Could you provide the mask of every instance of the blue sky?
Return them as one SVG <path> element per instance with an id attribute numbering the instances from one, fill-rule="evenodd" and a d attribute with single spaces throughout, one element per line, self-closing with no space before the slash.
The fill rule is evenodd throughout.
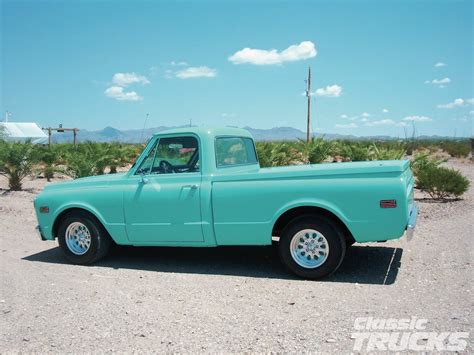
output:
<path id="1" fill-rule="evenodd" d="M 405 129 L 411 134 L 413 121 L 418 134 L 472 136 L 474 106 L 473 69 L 473 1 L 377 1 L 56 1 L 1 1 L 1 112 L 11 111 L 13 121 L 34 121 L 44 126 L 64 125 L 94 130 L 109 126 L 121 129 L 142 128 L 145 117 L 149 113 L 148 127 L 192 124 L 249 126 L 259 128 L 290 126 L 304 130 L 306 117 L 305 79 L 309 65 L 313 72 L 313 130 L 320 132 L 362 135 L 384 134 L 403 137 Z"/>

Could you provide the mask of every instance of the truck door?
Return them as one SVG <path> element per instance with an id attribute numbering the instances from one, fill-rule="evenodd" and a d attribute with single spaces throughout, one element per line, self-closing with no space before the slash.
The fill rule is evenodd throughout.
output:
<path id="1" fill-rule="evenodd" d="M 155 144 L 141 164 L 129 178 L 124 193 L 124 212 L 128 237 L 130 241 L 151 245 L 162 242 L 171 245 L 175 242 L 179 244 L 186 242 L 202 242 L 203 238 L 200 199 L 201 176 L 200 167 L 200 153 L 198 140 L 194 135 L 167 137 L 157 139 Z"/>

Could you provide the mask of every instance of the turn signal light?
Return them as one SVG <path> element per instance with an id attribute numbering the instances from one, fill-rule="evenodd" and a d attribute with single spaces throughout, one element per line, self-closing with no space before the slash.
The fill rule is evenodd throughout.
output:
<path id="1" fill-rule="evenodd" d="M 396 200 L 381 200 L 380 203 L 380 207 L 383 208 L 395 208 L 397 207 L 397 203 Z"/>
<path id="2" fill-rule="evenodd" d="M 39 211 L 41 213 L 45 213 L 43 214 L 49 213 L 49 207 L 45 206 L 40 206 Z"/>

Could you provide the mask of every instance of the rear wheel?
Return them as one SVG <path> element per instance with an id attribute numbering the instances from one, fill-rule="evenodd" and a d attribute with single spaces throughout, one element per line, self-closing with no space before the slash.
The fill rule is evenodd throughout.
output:
<path id="1" fill-rule="evenodd" d="M 107 232 L 101 224 L 96 218 L 89 214 L 84 212 L 75 212 L 66 216 L 60 223 L 58 230 L 58 242 L 66 258 L 73 263 L 78 264 L 90 264 L 100 259 L 106 255 L 110 247 L 111 241 Z"/>
<path id="2" fill-rule="evenodd" d="M 343 232 L 339 227 L 330 220 L 322 216 L 304 216 L 294 220 L 287 225 L 283 231 L 279 243 L 279 251 L 282 260 L 285 264 L 292 272 L 301 277 L 311 279 L 318 279 L 329 275 L 338 269 L 344 257 L 346 249 L 346 243 Z"/>

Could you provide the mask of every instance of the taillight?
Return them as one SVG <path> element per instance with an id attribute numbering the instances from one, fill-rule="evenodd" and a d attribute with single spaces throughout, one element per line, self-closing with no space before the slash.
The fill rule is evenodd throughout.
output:
<path id="1" fill-rule="evenodd" d="M 381 200 L 380 203 L 380 207 L 383 208 L 395 208 L 397 207 L 397 203 L 396 200 Z"/>

